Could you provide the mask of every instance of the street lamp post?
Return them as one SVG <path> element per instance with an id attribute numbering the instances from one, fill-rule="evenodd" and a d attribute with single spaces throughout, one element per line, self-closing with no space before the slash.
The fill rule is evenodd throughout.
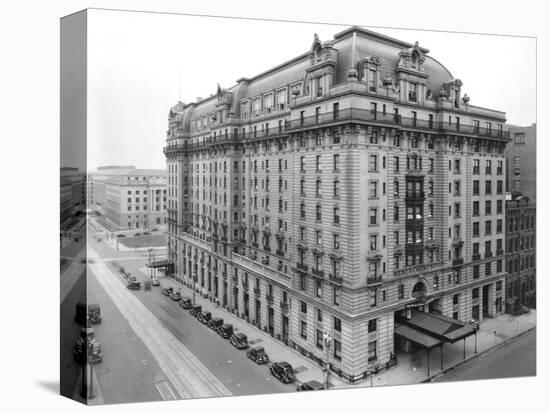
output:
<path id="1" fill-rule="evenodd" d="M 477 332 L 479 329 L 479 321 L 475 319 L 472 319 L 470 323 L 473 326 L 474 330 L 474 353 L 477 354 Z"/>
<path id="2" fill-rule="evenodd" d="M 195 286 L 197 273 L 195 269 L 193 272 L 193 289 L 192 287 L 193 293 L 192 299 L 193 301 L 193 305 L 195 305 Z"/>
<path id="3" fill-rule="evenodd" d="M 153 278 L 153 271 L 151 267 L 151 256 L 153 248 L 152 250 L 151 246 L 148 250 L 149 254 L 149 264 L 150 278 Z"/>
<path id="4" fill-rule="evenodd" d="M 330 332 L 325 331 L 323 335 L 325 348 L 326 348 L 326 383 L 325 387 L 328 391 L 329 387 L 329 351 L 331 344 L 332 338 Z"/>

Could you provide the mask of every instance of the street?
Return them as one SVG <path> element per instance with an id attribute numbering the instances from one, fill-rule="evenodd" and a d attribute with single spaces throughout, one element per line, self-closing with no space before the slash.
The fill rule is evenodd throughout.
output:
<path id="1" fill-rule="evenodd" d="M 485 355 L 482 355 L 463 364 L 437 379 L 433 382 L 443 382 L 471 380 L 505 378 L 529 376 L 536 376 L 536 331 L 534 330 L 522 336 Z"/>
<path id="2" fill-rule="evenodd" d="M 118 273 L 116 263 L 123 265 L 127 270 L 143 282 L 147 276 L 142 272 L 149 254 L 144 251 L 118 251 L 110 246 L 103 237 L 90 231 L 88 254 L 88 303 L 100 303 L 104 322 L 94 326 L 97 337 L 103 346 L 104 360 L 94 366 L 95 376 L 104 403 L 114 403 L 208 396 L 239 395 L 291 392 L 296 391 L 296 384 L 284 384 L 272 377 L 266 365 L 258 366 L 246 357 L 246 352 L 238 350 L 210 329 L 199 322 L 175 302 L 162 295 L 160 287 L 153 287 L 151 291 L 131 291 L 126 288 L 126 282 Z M 73 323 L 74 305 L 78 300 L 75 287 L 67 297 L 66 323 Z M 66 339 L 65 353 L 71 349 L 74 338 Z"/>

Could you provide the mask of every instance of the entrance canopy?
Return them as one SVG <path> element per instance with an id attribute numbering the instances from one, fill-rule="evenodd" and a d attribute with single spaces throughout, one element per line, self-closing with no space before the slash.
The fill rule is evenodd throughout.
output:
<path id="1" fill-rule="evenodd" d="M 435 314 L 411 310 L 411 318 L 407 319 L 403 318 L 399 320 L 401 324 L 408 327 L 426 334 L 442 341 L 453 343 L 474 334 L 476 332 L 476 328 L 469 324 L 439 314 Z"/>
<path id="2" fill-rule="evenodd" d="M 428 349 L 428 350 L 441 345 L 442 341 L 416 330 L 404 325 L 395 324 L 394 329 L 394 333 L 411 342 L 421 347 Z"/>
<path id="3" fill-rule="evenodd" d="M 169 260 L 163 260 L 161 261 L 157 261 L 149 263 L 147 263 L 147 267 L 152 268 L 158 268 L 172 266 L 174 265 L 174 262 Z"/>

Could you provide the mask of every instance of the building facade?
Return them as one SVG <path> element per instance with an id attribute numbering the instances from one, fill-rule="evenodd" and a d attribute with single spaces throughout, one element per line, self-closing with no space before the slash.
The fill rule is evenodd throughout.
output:
<path id="1" fill-rule="evenodd" d="M 428 54 L 428 49 L 353 26 L 322 43 L 316 34 L 310 49 L 305 53 L 252 78 L 241 78 L 233 88 L 219 88 L 212 97 L 187 104 L 179 103 L 170 109 L 165 152 L 168 172 L 168 252 L 175 265 L 176 278 L 189 285 L 194 278 L 197 287 L 231 311 L 316 360 L 324 360 L 328 345 L 330 368 L 352 381 L 394 360 L 397 348 L 394 331 L 395 321 L 413 309 L 444 315 L 459 321 L 491 317 L 504 311 L 504 213 L 505 147 L 508 140 L 504 113 L 472 105 L 462 91 L 462 82 Z"/>
<path id="2" fill-rule="evenodd" d="M 76 168 L 70 167 L 62 167 L 60 170 L 60 223 L 62 224 L 70 218 L 76 211 L 85 209 L 86 191 L 86 182 L 85 175 Z"/>
<path id="3" fill-rule="evenodd" d="M 511 140 L 506 149 L 507 167 L 507 191 L 516 194 L 520 193 L 529 198 L 531 202 L 536 202 L 536 124 L 529 126 L 523 127 L 508 125 Z"/>
<path id="4" fill-rule="evenodd" d="M 167 188 L 166 171 L 157 169 L 137 169 L 132 166 L 108 166 L 99 168 L 88 175 L 88 192 L 91 208 L 100 211 L 109 223 L 118 229 L 146 229 L 165 226 L 167 219 Z"/>
<path id="5" fill-rule="evenodd" d="M 506 280 L 506 312 L 513 314 L 521 312 L 523 308 L 536 308 L 536 203 L 522 194 L 506 202 L 506 240 L 507 244 L 506 253 L 506 269 L 508 273 Z"/>

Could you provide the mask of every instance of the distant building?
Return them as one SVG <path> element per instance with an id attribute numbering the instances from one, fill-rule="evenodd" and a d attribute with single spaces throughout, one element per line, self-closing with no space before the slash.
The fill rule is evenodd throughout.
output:
<path id="1" fill-rule="evenodd" d="M 90 173 L 88 177 L 89 183 L 88 187 L 89 207 L 98 211 L 103 214 L 109 223 L 119 229 L 146 229 L 166 225 L 166 197 L 167 175 L 165 170 L 155 169 L 137 169 L 133 166 L 107 166 L 99 167 L 97 171 Z"/>
<path id="2" fill-rule="evenodd" d="M 506 280 L 506 312 L 514 314 L 520 311 L 522 306 L 536 308 L 536 252 L 535 248 L 536 240 L 536 209 L 535 202 L 524 196 L 520 195 L 511 200 L 506 202 L 506 269 L 508 273 Z"/>
<path id="3" fill-rule="evenodd" d="M 506 146 L 507 170 L 507 191 L 514 193 L 520 193 L 529 198 L 532 202 L 536 201 L 536 124 L 524 127 L 510 125 L 509 127 L 511 142 Z"/>
<path id="4" fill-rule="evenodd" d="M 71 217 L 76 211 L 85 209 L 84 202 L 86 198 L 86 184 L 85 175 L 76 168 L 72 167 L 62 167 L 60 170 L 60 222 L 61 224 Z"/>

